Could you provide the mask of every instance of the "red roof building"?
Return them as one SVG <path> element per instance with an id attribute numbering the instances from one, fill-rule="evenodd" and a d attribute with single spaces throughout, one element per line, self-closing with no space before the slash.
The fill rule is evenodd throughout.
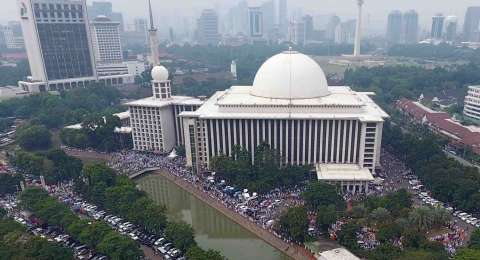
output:
<path id="1" fill-rule="evenodd" d="M 451 145 L 458 147 L 468 147 L 478 154 L 480 154 L 480 128 L 476 127 L 471 127 L 465 126 L 453 120 L 448 113 L 435 111 L 428 108 L 417 102 L 406 99 L 401 99 L 396 102 L 396 108 L 408 116 L 416 123 L 426 125 L 433 131 L 444 136 L 449 139 Z"/>

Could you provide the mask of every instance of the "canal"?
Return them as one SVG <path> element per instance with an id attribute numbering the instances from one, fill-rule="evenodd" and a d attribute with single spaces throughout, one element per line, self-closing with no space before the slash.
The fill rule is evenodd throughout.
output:
<path id="1" fill-rule="evenodd" d="M 168 212 L 168 216 L 170 220 L 182 220 L 192 225 L 195 230 L 196 234 L 195 238 L 198 245 L 204 249 L 211 249 L 218 250 L 229 259 L 236 260 L 249 260 L 253 259 L 272 260 L 280 260 L 289 259 L 288 257 L 265 242 L 250 232 L 215 209 L 206 204 L 161 175 L 152 173 L 143 176 L 136 179 L 139 188 L 147 193 L 156 203 L 166 205 Z"/>

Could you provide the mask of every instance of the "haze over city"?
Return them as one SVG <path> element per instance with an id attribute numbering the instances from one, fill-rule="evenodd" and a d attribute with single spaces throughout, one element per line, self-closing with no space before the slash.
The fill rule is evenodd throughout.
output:
<path id="1" fill-rule="evenodd" d="M 410 9 L 414 9 L 419 13 L 419 17 L 421 28 L 428 27 L 432 16 L 437 13 L 442 13 L 445 15 L 454 15 L 459 17 L 459 22 L 462 23 L 466 8 L 479 3 L 475 0 L 367 0 L 365 4 L 365 14 L 367 33 L 380 33 L 386 29 L 387 16 L 390 11 L 395 10 L 405 11 Z M 227 9 L 239 1 L 235 0 L 181 0 L 177 1 L 169 0 L 153 0 L 152 3 L 154 14 L 156 15 L 159 29 L 162 31 L 164 27 L 170 27 L 188 17 L 196 19 L 203 8 L 214 8 L 219 10 L 220 14 L 224 14 Z M 346 18 L 354 18 L 356 13 L 355 4 L 355 0 L 324 0 L 320 1 L 306 0 L 297 0 L 293 1 L 289 1 L 289 7 L 290 13 L 294 12 L 300 8 L 304 14 L 317 15 L 327 15 L 334 14 Z M 122 12 L 127 23 L 132 22 L 134 18 L 147 18 L 146 0 L 112 0 L 114 11 Z M 0 10 L 0 22 L 18 19 L 18 13 L 16 0 L 2 0 L 2 7 Z M 254 4 L 265 2 L 261 0 L 248 0 L 249 4 L 256 5 Z M 94 1 L 88 0 L 87 4 Z"/>

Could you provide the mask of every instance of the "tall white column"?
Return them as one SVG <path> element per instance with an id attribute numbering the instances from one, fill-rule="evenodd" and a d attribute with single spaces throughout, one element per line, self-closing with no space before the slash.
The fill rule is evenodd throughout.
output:
<path id="1" fill-rule="evenodd" d="M 342 154 L 341 163 L 345 163 L 346 152 L 347 146 L 346 147 L 347 143 L 346 141 L 347 133 L 347 120 L 344 120 L 343 123 L 344 126 L 343 131 L 343 136 L 342 140 L 343 140 Z"/>
<path id="2" fill-rule="evenodd" d="M 228 155 L 231 156 L 232 154 L 232 148 L 231 131 L 231 124 L 232 120 L 229 119 L 227 120 L 226 121 L 228 125 L 227 132 L 228 130 L 227 134 L 228 138 L 228 147 L 229 147 L 228 151 Z"/>
<path id="3" fill-rule="evenodd" d="M 355 44 L 354 51 L 354 56 L 357 57 L 361 55 L 361 39 L 362 15 L 362 7 L 364 3 L 364 0 L 357 0 L 358 8 L 358 14 L 356 28 Z"/>
<path id="4" fill-rule="evenodd" d="M 318 133 L 319 123 L 318 125 L 319 120 L 315 120 L 314 123 L 314 142 L 313 161 L 316 164 L 321 162 L 319 159 L 317 162 L 317 155 L 318 143 L 317 145 L 318 137 Z"/>
<path id="5" fill-rule="evenodd" d="M 313 140 L 312 139 L 312 125 L 313 121 L 311 120 L 309 120 L 309 129 L 308 134 L 309 138 L 309 142 L 307 143 L 306 144 L 308 148 L 307 150 L 308 156 L 308 164 L 311 164 L 312 162 L 312 145 L 311 145 Z"/>

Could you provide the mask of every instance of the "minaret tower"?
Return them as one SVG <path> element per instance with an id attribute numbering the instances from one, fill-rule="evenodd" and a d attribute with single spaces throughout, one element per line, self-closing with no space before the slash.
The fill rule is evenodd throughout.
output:
<path id="1" fill-rule="evenodd" d="M 152 11 L 151 0 L 148 0 L 149 6 L 150 26 L 149 31 L 149 35 L 150 55 L 150 62 L 152 67 L 159 65 L 160 65 L 159 56 L 159 44 L 158 40 L 157 29 L 154 25 L 153 13 Z"/>
<path id="2" fill-rule="evenodd" d="M 171 99 L 171 82 L 169 79 L 169 72 L 164 66 L 160 65 L 159 54 L 159 45 L 157 33 L 157 29 L 154 25 L 153 13 L 152 11 L 151 0 L 148 0 L 149 5 L 150 25 L 149 31 L 150 53 L 150 60 L 152 68 L 151 72 L 152 80 L 152 86 L 153 98 L 161 100 Z"/>
<path id="3" fill-rule="evenodd" d="M 235 60 L 232 60 L 231 65 L 231 73 L 235 81 L 236 79 L 237 81 L 237 65 Z"/>
<path id="4" fill-rule="evenodd" d="M 364 3 L 364 0 L 357 0 L 358 8 L 358 14 L 356 28 L 355 42 L 354 49 L 354 56 L 357 57 L 361 55 L 361 41 L 362 35 L 361 37 L 362 21 L 362 7 Z"/>

